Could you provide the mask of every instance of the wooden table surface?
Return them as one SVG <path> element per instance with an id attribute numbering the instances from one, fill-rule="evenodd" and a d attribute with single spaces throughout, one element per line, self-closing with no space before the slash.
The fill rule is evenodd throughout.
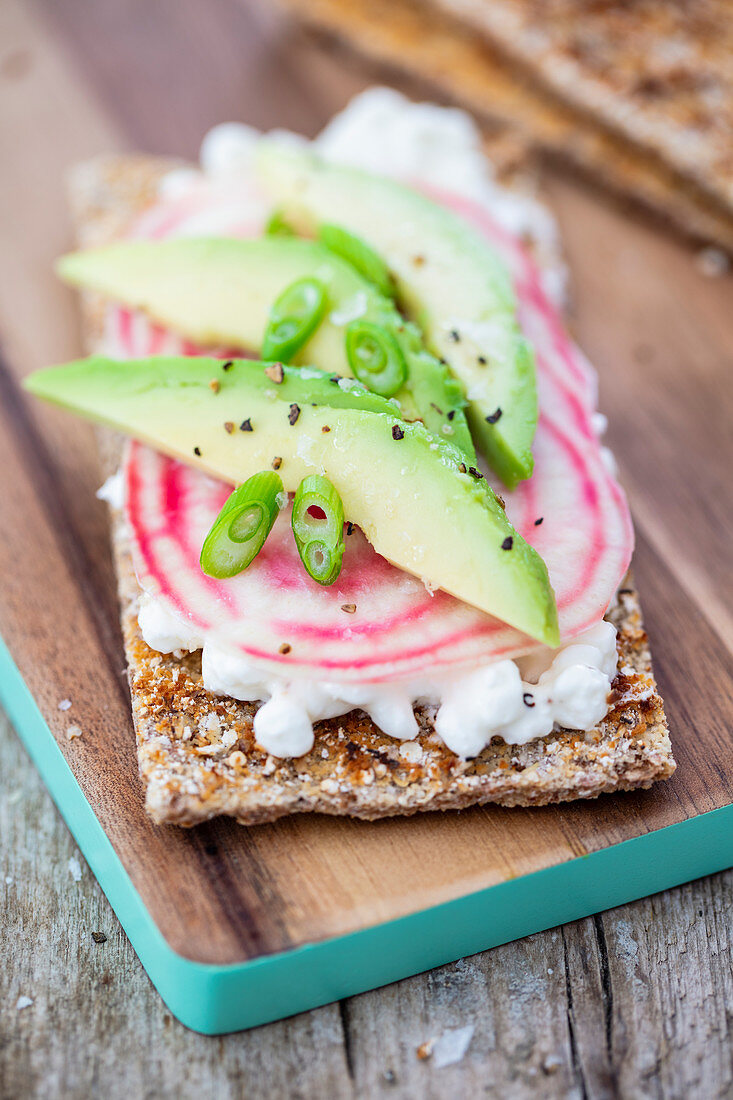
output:
<path id="1" fill-rule="evenodd" d="M 0 927 L 0 1097 L 190 1096 L 305 1097 L 437 1096 L 554 1097 L 729 1097 L 733 1095 L 731 1024 L 733 1017 L 733 873 L 722 874 L 250 1033 L 211 1039 L 192 1034 L 173 1020 L 159 999 L 18 742 L 4 721 L 0 733 L 0 879 L 5 918 Z M 368 77 L 292 32 L 266 5 L 250 6 L 238 0 L 47 0 L 4 0 L 0 10 L 0 226 L 2 236 L 0 338 L 5 355 L 32 367 L 74 353 L 77 339 L 75 315 L 50 276 L 47 261 L 69 243 L 61 181 L 63 167 L 95 152 L 128 149 L 192 156 L 209 125 L 232 118 L 314 132 Z M 643 541 L 664 556 L 672 589 L 678 584 L 702 611 L 709 637 L 722 654 L 733 639 L 733 594 L 729 588 L 730 542 L 720 537 L 730 514 L 695 507 L 695 463 L 673 419 L 652 459 L 680 476 L 660 482 L 658 501 L 634 475 L 648 452 L 624 427 L 623 397 L 608 387 L 611 364 L 632 364 L 664 380 L 665 357 L 690 356 L 690 387 L 733 357 L 730 280 L 706 281 L 695 269 L 693 253 L 640 223 L 621 258 L 614 249 L 623 216 L 565 178 L 548 178 L 548 192 L 562 223 L 575 280 L 575 325 L 582 343 L 602 367 L 603 400 Z M 415 1054 L 425 1040 L 473 1024 L 471 1045 L 459 1064 L 441 1068 Z M 710 446 L 731 446 L 728 418 L 712 399 L 709 420 Z M 695 548 L 701 530 L 714 548 L 702 563 Z M 678 319 L 669 308 L 677 279 L 681 298 Z M 682 428 L 688 392 L 682 389 L 678 405 Z M 659 273 L 669 269 L 673 285 L 658 287 Z"/>

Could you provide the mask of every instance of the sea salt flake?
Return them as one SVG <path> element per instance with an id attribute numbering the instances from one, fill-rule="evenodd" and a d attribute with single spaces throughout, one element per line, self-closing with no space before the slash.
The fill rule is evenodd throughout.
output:
<path id="1" fill-rule="evenodd" d="M 399 754 L 402 759 L 412 763 L 417 762 L 422 758 L 423 752 L 421 745 L 415 741 L 409 741 L 401 743 L 399 750 Z"/>
<path id="2" fill-rule="evenodd" d="M 33 1003 L 33 999 L 27 996 L 23 995 L 18 998 L 15 1006 L 17 1010 L 21 1010 L 25 1008 L 30 1007 Z"/>
<path id="3" fill-rule="evenodd" d="M 225 746 L 222 741 L 216 743 L 203 746 L 197 746 L 196 749 L 197 754 L 207 756 L 211 756 L 220 754 L 227 750 L 229 746 Z"/>
<path id="4" fill-rule="evenodd" d="M 72 703 L 70 699 L 67 698 L 62 700 L 58 704 L 58 709 L 61 711 L 65 711 L 69 710 L 72 705 Z"/>
<path id="5" fill-rule="evenodd" d="M 461 1028 L 445 1030 L 441 1036 L 436 1040 L 433 1046 L 433 1060 L 436 1068 L 440 1068 L 460 1062 L 466 1054 L 474 1033 L 475 1027 L 471 1024 Z"/>
<path id="6" fill-rule="evenodd" d="M 553 1074 L 561 1068 L 563 1064 L 562 1058 L 556 1054 L 548 1054 L 542 1064 L 542 1068 L 545 1073 L 549 1075 Z"/>
<path id="7" fill-rule="evenodd" d="M 82 877 L 82 870 L 80 862 L 78 858 L 73 856 L 68 859 L 68 870 L 74 882 L 80 882 Z"/>

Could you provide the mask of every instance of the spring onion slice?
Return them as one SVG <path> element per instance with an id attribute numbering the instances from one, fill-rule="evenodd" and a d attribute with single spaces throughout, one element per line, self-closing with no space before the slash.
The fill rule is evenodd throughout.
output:
<path id="1" fill-rule="evenodd" d="M 362 275 L 377 287 L 381 293 L 390 298 L 395 296 L 395 285 L 386 263 L 374 250 L 361 239 L 340 226 L 324 223 L 319 226 L 318 237 L 327 248 L 348 262 Z"/>
<path id="2" fill-rule="evenodd" d="M 318 583 L 324 586 L 332 585 L 340 573 L 344 549 L 344 512 L 341 498 L 330 481 L 322 475 L 313 474 L 306 477 L 300 484 L 295 494 L 291 522 L 297 548 L 306 571 Z"/>
<path id="3" fill-rule="evenodd" d="M 387 328 L 367 321 L 354 321 L 348 327 L 346 333 L 346 352 L 349 365 L 356 378 L 371 390 L 384 397 L 390 397 L 405 383 L 407 376 L 407 366 L 404 355 L 396 338 Z"/>
<path id="4" fill-rule="evenodd" d="M 262 356 L 264 360 L 288 362 L 313 333 L 322 319 L 326 306 L 326 290 L 322 283 L 314 278 L 302 278 L 292 283 L 280 294 L 271 308 L 268 322 L 263 339 Z"/>
<path id="5" fill-rule="evenodd" d="M 241 572 L 248 567 L 263 547 L 278 514 L 280 506 L 278 496 L 284 492 L 280 475 L 270 471 L 254 475 L 232 493 L 225 503 L 205 539 L 201 550 L 200 567 L 206 575 L 219 579 L 231 577 Z"/>
<path id="6" fill-rule="evenodd" d="M 281 210 L 276 209 L 271 214 L 265 226 L 264 231 L 264 236 L 278 236 L 293 237 L 296 235 L 294 230 L 288 222 Z"/>

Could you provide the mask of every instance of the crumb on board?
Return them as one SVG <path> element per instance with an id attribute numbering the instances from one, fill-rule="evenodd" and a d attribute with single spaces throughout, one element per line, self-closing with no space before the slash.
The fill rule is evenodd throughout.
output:
<path id="1" fill-rule="evenodd" d="M 475 1028 L 473 1023 L 460 1028 L 446 1029 L 434 1043 L 432 1050 L 433 1065 L 437 1068 L 441 1068 L 460 1062 L 465 1055 L 472 1040 Z"/>
<path id="2" fill-rule="evenodd" d="M 709 246 L 700 250 L 697 254 L 695 258 L 696 265 L 701 274 L 708 278 L 717 278 L 727 274 L 730 269 L 730 258 L 723 250 L 714 246 Z"/>
<path id="3" fill-rule="evenodd" d="M 67 739 L 69 741 L 83 737 L 82 736 L 83 732 L 81 728 L 78 724 L 71 724 L 67 729 L 66 733 Z"/>

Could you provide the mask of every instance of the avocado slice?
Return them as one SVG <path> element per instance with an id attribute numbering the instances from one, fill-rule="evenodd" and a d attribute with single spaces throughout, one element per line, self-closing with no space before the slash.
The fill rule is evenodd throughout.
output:
<path id="1" fill-rule="evenodd" d="M 284 367 L 282 383 L 273 383 L 266 364 L 241 359 L 225 365 L 221 360 L 179 357 L 123 361 L 92 357 L 32 374 L 24 384 L 31 393 L 131 435 L 171 455 L 230 482 L 239 483 L 281 458 L 278 470 L 286 490 L 294 491 L 305 476 L 316 471 L 328 477 L 342 498 L 347 518 L 359 525 L 377 551 L 400 568 L 509 623 L 534 638 L 553 646 L 559 642 L 556 604 L 543 560 L 512 528 L 499 501 L 480 474 L 467 472 L 463 454 L 447 441 L 436 439 L 422 424 L 400 421 L 392 404 L 351 381 L 334 382 L 324 371 Z"/>
<path id="2" fill-rule="evenodd" d="M 56 270 L 62 279 L 74 286 L 96 291 L 114 300 L 146 311 L 156 320 L 200 344 L 224 344 L 259 353 L 272 304 L 284 289 L 300 278 L 313 277 L 325 285 L 328 297 L 327 316 L 294 357 L 295 363 L 315 363 L 340 375 L 353 376 L 345 352 L 345 331 L 351 319 L 367 320 L 390 330 L 401 346 L 408 368 L 407 382 L 396 395 L 406 419 L 420 418 L 433 433 L 449 437 L 475 463 L 475 451 L 464 411 L 465 398 L 446 367 L 425 350 L 417 327 L 404 321 L 391 301 L 349 263 L 322 245 L 295 238 L 275 236 L 252 240 L 224 238 L 184 238 L 165 241 L 132 241 L 70 254 L 59 259 Z"/>
<path id="3" fill-rule="evenodd" d="M 533 473 L 532 447 L 538 412 L 533 355 L 517 324 L 515 299 L 508 275 L 499 257 L 478 232 L 461 217 L 423 195 L 392 180 L 323 161 L 310 152 L 264 140 L 259 143 L 255 163 L 258 180 L 294 227 L 312 235 L 323 221 L 339 225 L 360 237 L 384 259 L 396 281 L 398 302 L 419 325 L 431 353 L 447 361 L 468 395 L 468 420 L 477 446 L 509 489 Z"/>

